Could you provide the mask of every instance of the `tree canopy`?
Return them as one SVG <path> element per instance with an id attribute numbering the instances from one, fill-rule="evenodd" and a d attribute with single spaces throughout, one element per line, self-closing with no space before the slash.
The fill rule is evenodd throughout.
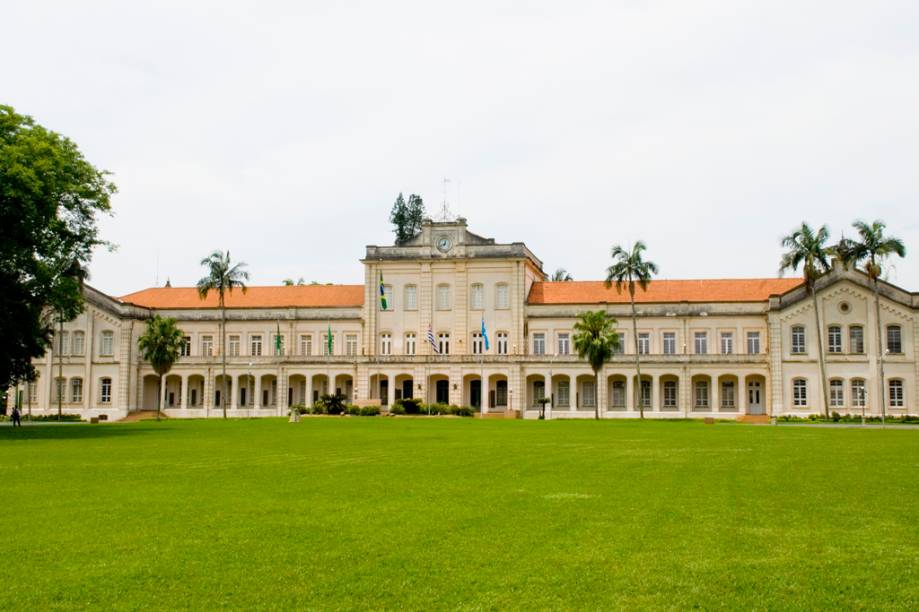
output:
<path id="1" fill-rule="evenodd" d="M 12 107 L 0 105 L 0 258 L 0 366 L 0 389 L 34 377 L 33 359 L 42 356 L 49 347 L 54 322 L 59 316 L 69 321 L 83 309 L 82 286 L 94 248 L 108 244 L 99 237 L 98 216 L 110 213 L 110 198 L 117 191 L 107 172 L 98 169 L 88 162 L 73 141 L 39 125 L 30 117 L 16 113 Z"/>
<path id="2" fill-rule="evenodd" d="M 397 244 L 406 242 L 420 232 L 425 213 L 423 199 L 418 194 L 411 194 L 407 202 L 401 192 L 400 192 L 391 210 L 390 221 L 393 225 Z"/>

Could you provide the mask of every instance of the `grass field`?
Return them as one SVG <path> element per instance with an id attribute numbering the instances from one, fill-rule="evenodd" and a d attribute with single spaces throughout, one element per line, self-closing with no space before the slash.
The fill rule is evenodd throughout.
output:
<path id="1" fill-rule="evenodd" d="M 312 418 L 295 425 L 273 420 L 34 426 L 16 430 L 0 427 L 0 565 L 3 569 L 0 610 L 64 608 L 504 608 L 914 608 L 919 607 L 919 431 L 703 425 L 697 422 L 538 422 L 455 419 Z"/>

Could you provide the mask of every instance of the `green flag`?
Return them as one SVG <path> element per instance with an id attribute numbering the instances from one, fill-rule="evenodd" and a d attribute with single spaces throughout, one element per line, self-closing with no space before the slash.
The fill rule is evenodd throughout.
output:
<path id="1" fill-rule="evenodd" d="M 277 328 L 275 340 L 276 355 L 279 356 L 282 354 L 282 338 L 280 332 L 279 321 L 277 321 Z"/>
<path id="2" fill-rule="evenodd" d="M 333 348 L 333 340 L 332 331 L 329 323 L 327 334 L 327 354 L 332 356 Z"/>

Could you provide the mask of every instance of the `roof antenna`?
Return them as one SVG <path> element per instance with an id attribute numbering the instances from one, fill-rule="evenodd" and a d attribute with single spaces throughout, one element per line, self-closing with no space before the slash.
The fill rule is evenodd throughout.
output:
<path id="1" fill-rule="evenodd" d="M 167 288 L 171 288 L 172 287 L 170 279 L 167 276 L 167 280 L 164 286 Z"/>
<path id="2" fill-rule="evenodd" d="M 445 177 L 443 180 L 443 201 L 441 213 L 441 222 L 447 222 L 451 220 L 452 214 L 448 206 L 447 195 L 447 185 L 450 181 L 450 179 Z"/>

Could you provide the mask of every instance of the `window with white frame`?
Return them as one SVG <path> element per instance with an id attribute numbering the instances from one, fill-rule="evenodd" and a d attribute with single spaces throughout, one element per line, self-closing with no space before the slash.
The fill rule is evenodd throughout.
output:
<path id="1" fill-rule="evenodd" d="M 828 326 L 828 334 L 827 353 L 843 353 L 842 342 L 842 330 L 841 326 L 835 325 Z"/>
<path id="2" fill-rule="evenodd" d="M 694 334 L 694 348 L 695 354 L 703 355 L 707 353 L 707 332 L 701 331 L 695 331 Z"/>
<path id="3" fill-rule="evenodd" d="M 894 379 L 889 381 L 888 386 L 888 401 L 890 407 L 904 407 L 904 385 L 902 380 Z"/>
<path id="4" fill-rule="evenodd" d="M 663 353 L 666 355 L 672 355 L 676 354 L 676 332 L 663 332 Z"/>
<path id="5" fill-rule="evenodd" d="M 262 356 L 262 337 L 260 334 L 250 335 L 250 347 L 249 356 Z"/>
<path id="6" fill-rule="evenodd" d="M 57 334 L 57 340 L 56 344 L 55 349 L 59 355 L 66 355 L 69 347 L 69 331 L 59 331 Z"/>
<path id="7" fill-rule="evenodd" d="M 642 407 L 646 409 L 651 408 L 652 404 L 652 388 L 651 381 L 647 380 L 642 380 L 640 387 L 640 400 Z"/>
<path id="8" fill-rule="evenodd" d="M 705 380 L 697 380 L 694 385 L 694 408 L 699 409 L 707 409 L 709 406 L 709 383 Z"/>
<path id="9" fill-rule="evenodd" d="M 496 309 L 509 309 L 509 285 L 505 283 L 500 283 L 496 285 L 496 298 L 495 305 Z"/>
<path id="10" fill-rule="evenodd" d="M 417 286 L 413 284 L 409 284 L 404 287 L 404 305 L 405 310 L 411 310 L 409 311 L 417 310 L 418 306 L 417 299 Z"/>
<path id="11" fill-rule="evenodd" d="M 451 297 L 450 286 L 446 284 L 441 284 L 436 287 L 437 305 L 437 310 L 451 310 Z"/>
<path id="12" fill-rule="evenodd" d="M 806 407 L 808 402 L 807 393 L 807 381 L 803 379 L 793 379 L 793 406 L 798 407 Z"/>
<path id="13" fill-rule="evenodd" d="M 720 332 L 720 346 L 721 354 L 727 355 L 728 354 L 732 354 L 734 351 L 734 343 L 733 345 L 734 336 L 733 332 Z"/>
<path id="14" fill-rule="evenodd" d="M 545 355 L 545 333 L 533 333 L 533 355 Z"/>
<path id="15" fill-rule="evenodd" d="M 508 354 L 508 350 L 509 346 L 508 341 L 508 333 L 503 331 L 499 331 L 496 335 L 496 350 L 497 354 L 502 355 Z"/>
<path id="16" fill-rule="evenodd" d="M 756 331 L 747 332 L 747 354 L 759 354 L 761 351 L 761 341 L 760 332 Z"/>
<path id="17" fill-rule="evenodd" d="M 382 296 L 385 300 L 386 306 L 384 310 L 383 305 L 384 300 L 381 298 L 379 305 L 381 310 L 390 311 L 394 310 L 393 289 L 392 285 L 383 284 L 383 292 Z"/>
<path id="18" fill-rule="evenodd" d="M 650 354 L 650 333 L 644 332 L 640 332 L 638 335 L 638 350 L 639 354 L 645 355 Z"/>
<path id="19" fill-rule="evenodd" d="M 887 352 L 893 354 L 898 354 L 902 353 L 901 328 L 899 325 L 889 325 L 887 328 Z"/>
<path id="20" fill-rule="evenodd" d="M 484 353 L 484 339 L 481 332 L 474 332 L 472 335 L 472 353 L 479 355 Z"/>
<path id="21" fill-rule="evenodd" d="M 799 325 L 791 327 L 791 354 L 804 354 L 806 351 L 806 341 L 805 328 Z"/>
<path id="22" fill-rule="evenodd" d="M 556 405 L 559 407 L 570 407 L 570 383 L 567 381 L 559 381 L 557 388 L 557 392 Z"/>
<path id="23" fill-rule="evenodd" d="M 107 330 L 100 333 L 100 350 L 99 352 L 100 356 L 114 356 L 114 332 Z"/>
<path id="24" fill-rule="evenodd" d="M 614 408 L 626 408 L 626 386 L 624 381 L 613 381 L 610 397 L 610 406 Z"/>
<path id="25" fill-rule="evenodd" d="M 82 331 L 74 331 L 72 337 L 71 354 L 79 356 L 84 354 L 85 338 L 85 333 Z"/>
<path id="26" fill-rule="evenodd" d="M 392 355 L 392 337 L 391 333 L 386 332 L 381 334 L 380 339 L 380 351 L 381 355 Z"/>
<path id="27" fill-rule="evenodd" d="M 209 357 L 213 355 L 213 335 L 201 335 L 201 356 Z"/>
<path id="28" fill-rule="evenodd" d="M 736 386 L 734 381 L 722 381 L 720 393 L 720 407 L 725 410 L 732 410 L 736 408 Z"/>
<path id="29" fill-rule="evenodd" d="M 569 333 L 565 332 L 566 333 L 558 333 L 557 339 L 558 343 L 558 355 L 569 355 L 570 351 L 570 337 Z"/>
<path id="30" fill-rule="evenodd" d="M 864 331 L 862 326 L 854 325 L 849 327 L 849 352 L 855 354 L 862 354 L 865 352 L 864 343 Z"/>
<path id="31" fill-rule="evenodd" d="M 66 378 L 55 378 L 54 393 L 53 399 L 55 402 L 64 400 L 64 397 L 66 385 Z"/>
<path id="32" fill-rule="evenodd" d="M 480 310 L 484 309 L 484 286 L 479 283 L 471 284 L 470 291 L 470 309 L 475 310 Z"/>
<path id="33" fill-rule="evenodd" d="M 590 381 L 583 381 L 581 389 L 581 406 L 586 407 L 596 407 L 596 391 L 594 383 L 591 379 Z"/>
<path id="34" fill-rule="evenodd" d="M 112 398 L 112 382 L 111 378 L 106 377 L 101 379 L 100 384 L 100 402 L 104 404 L 110 403 Z"/>
<path id="35" fill-rule="evenodd" d="M 663 409 L 677 409 L 677 381 L 670 380 L 663 383 Z"/>
<path id="36" fill-rule="evenodd" d="M 183 336 L 182 342 L 180 346 L 180 357 L 186 357 L 190 356 L 191 342 L 191 336 Z"/>
<path id="37" fill-rule="evenodd" d="M 305 356 L 311 356 L 313 352 L 313 338 L 312 334 L 300 334 L 300 355 Z"/>
<path id="38" fill-rule="evenodd" d="M 239 356 L 241 349 L 241 337 L 238 335 L 230 335 L 228 338 L 228 350 L 227 352 L 228 356 Z"/>
<path id="39" fill-rule="evenodd" d="M 438 335 L 438 350 L 441 355 L 446 355 L 450 353 L 450 334 L 447 332 L 440 332 Z"/>
<path id="40" fill-rule="evenodd" d="M 346 334 L 345 338 L 346 348 L 346 356 L 357 356 L 357 345 L 358 339 L 357 334 Z"/>
<path id="41" fill-rule="evenodd" d="M 83 398 L 83 382 L 82 378 L 73 378 L 70 383 L 71 391 L 71 396 L 70 398 L 71 402 L 76 403 L 81 402 Z"/>
<path id="42" fill-rule="evenodd" d="M 842 407 L 845 405 L 844 400 L 844 382 L 838 379 L 830 380 L 829 398 L 831 407 Z"/>
<path id="43" fill-rule="evenodd" d="M 27 384 L 27 394 L 29 404 L 37 403 L 38 399 L 38 383 L 32 382 Z"/>
<path id="44" fill-rule="evenodd" d="M 405 334 L 404 347 L 404 354 L 411 356 L 416 354 L 416 335 L 413 331 Z"/>
<path id="45" fill-rule="evenodd" d="M 626 339 L 626 334 L 623 332 L 616 332 L 617 343 L 613 351 L 613 355 L 625 355 Z"/>
<path id="46" fill-rule="evenodd" d="M 865 407 L 867 398 L 865 381 L 862 379 L 853 379 L 851 382 L 851 399 L 853 407 Z"/>

